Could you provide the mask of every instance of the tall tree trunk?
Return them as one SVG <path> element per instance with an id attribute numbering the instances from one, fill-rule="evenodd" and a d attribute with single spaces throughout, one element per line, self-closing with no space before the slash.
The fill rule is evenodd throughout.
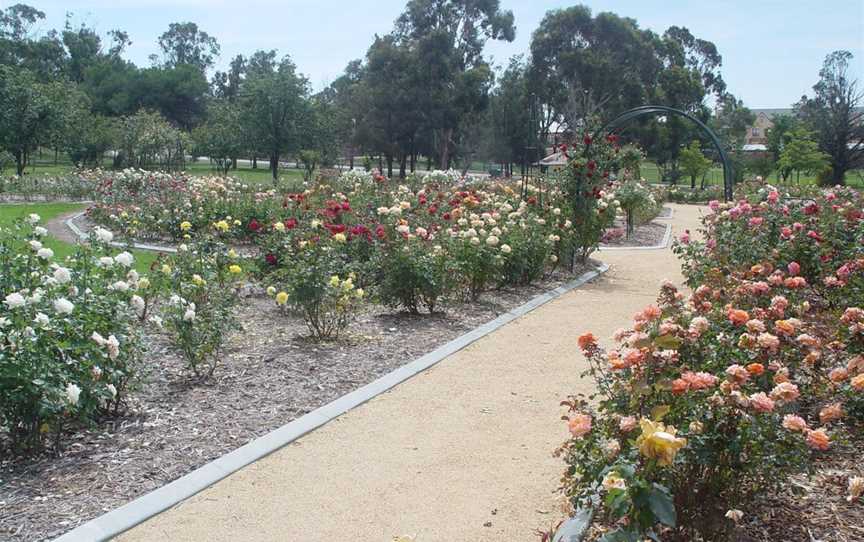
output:
<path id="1" fill-rule="evenodd" d="M 403 152 L 401 155 L 400 160 L 400 178 L 403 179 L 405 178 L 406 174 L 407 158 L 407 154 Z"/>
<path id="2" fill-rule="evenodd" d="M 414 174 L 416 167 L 417 154 L 416 153 L 412 151 L 410 158 L 410 172 Z"/>
<path id="3" fill-rule="evenodd" d="M 431 171 L 432 164 L 432 160 L 431 156 L 427 156 L 426 159 L 426 171 Z"/>
<path id="4" fill-rule="evenodd" d="M 256 169 L 258 168 L 257 161 L 257 155 L 253 155 L 252 162 L 252 169 Z"/>
<path id="5" fill-rule="evenodd" d="M 389 153 L 386 158 L 387 160 L 387 176 L 388 178 L 392 178 L 393 174 L 393 156 Z"/>
<path id="6" fill-rule="evenodd" d="M 378 167 L 379 173 L 383 173 L 383 156 L 384 155 L 380 154 L 378 156 Z"/>
<path id="7" fill-rule="evenodd" d="M 278 175 L 279 157 L 278 153 L 274 153 L 276 154 L 271 154 L 270 159 L 270 167 L 274 184 L 276 184 L 278 180 Z"/>
<path id="8" fill-rule="evenodd" d="M 23 175 L 25 164 L 25 158 L 23 152 L 20 150 L 15 150 L 14 154 L 16 162 L 16 173 L 19 177 Z"/>
<path id="9" fill-rule="evenodd" d="M 444 130 L 441 145 L 441 152 L 440 167 L 444 170 L 449 170 L 451 157 L 450 156 L 450 143 L 453 133 L 453 128 L 448 128 Z"/>
<path id="10" fill-rule="evenodd" d="M 349 164 L 349 169 L 352 170 L 354 169 L 354 154 L 353 150 L 350 151 Z"/>

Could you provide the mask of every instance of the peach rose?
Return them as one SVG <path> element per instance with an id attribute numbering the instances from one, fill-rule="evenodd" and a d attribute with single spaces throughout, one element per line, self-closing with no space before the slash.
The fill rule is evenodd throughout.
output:
<path id="1" fill-rule="evenodd" d="M 843 417 L 842 405 L 839 403 L 832 403 L 821 409 L 819 414 L 820 424 L 826 425 Z"/>
<path id="2" fill-rule="evenodd" d="M 799 397 L 800 393 L 798 387 L 794 384 L 790 382 L 780 382 L 771 391 L 770 395 L 773 399 L 785 402 L 793 401 Z"/>
<path id="3" fill-rule="evenodd" d="M 773 411 L 775 405 L 774 401 L 767 396 L 764 392 L 759 392 L 749 397 L 750 404 L 753 409 L 758 412 L 765 413 Z"/>
<path id="4" fill-rule="evenodd" d="M 830 439 L 825 430 L 820 428 L 815 430 L 810 430 L 807 434 L 806 440 L 808 445 L 813 449 L 824 451 L 830 448 Z"/>
<path id="5" fill-rule="evenodd" d="M 749 315 L 746 311 L 738 309 L 729 309 L 727 315 L 730 322 L 735 325 L 743 325 L 750 319 Z"/>
<path id="6" fill-rule="evenodd" d="M 620 419 L 619 424 L 619 429 L 623 432 L 629 432 L 633 430 L 637 427 L 637 421 L 635 417 L 631 416 L 625 416 Z"/>
<path id="7" fill-rule="evenodd" d="M 592 430 L 592 419 L 591 415 L 582 413 L 577 413 L 568 421 L 568 427 L 571 434 L 576 438 L 580 438 Z"/>
<path id="8" fill-rule="evenodd" d="M 799 416 L 792 414 L 788 414 L 783 417 L 782 426 L 786 429 L 792 431 L 801 432 L 805 432 L 808 430 L 808 426 L 805 420 Z"/>
<path id="9" fill-rule="evenodd" d="M 864 373 L 863 373 L 856 376 L 852 379 L 850 383 L 853 388 L 858 391 L 864 391 Z"/>
<path id="10" fill-rule="evenodd" d="M 764 366 L 760 363 L 751 363 L 746 366 L 746 370 L 753 376 L 759 376 L 763 374 L 765 370 Z"/>
<path id="11" fill-rule="evenodd" d="M 593 334 L 589 332 L 579 336 L 577 342 L 579 346 L 583 351 L 587 350 L 591 347 L 596 346 L 597 338 Z"/>

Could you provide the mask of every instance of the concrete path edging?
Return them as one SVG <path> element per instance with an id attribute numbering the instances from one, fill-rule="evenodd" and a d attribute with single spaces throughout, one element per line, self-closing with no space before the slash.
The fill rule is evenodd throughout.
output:
<path id="1" fill-rule="evenodd" d="M 600 251 L 629 251 L 634 250 L 638 251 L 645 250 L 659 250 L 664 249 L 668 246 L 671 236 L 672 226 L 671 221 L 665 224 L 666 229 L 663 238 L 658 244 L 650 246 L 627 246 L 615 247 L 599 246 L 597 250 Z"/>
<path id="2" fill-rule="evenodd" d="M 177 249 L 169 247 L 139 243 L 131 243 L 127 244 L 119 242 L 113 241 L 109 245 L 119 248 L 127 248 L 131 247 L 135 249 L 167 253 L 176 253 Z M 86 214 L 85 210 L 68 218 L 64 222 L 67 228 L 71 230 L 77 237 L 83 240 L 87 240 L 89 236 L 79 228 L 74 222 L 77 219 Z"/>
<path id="3" fill-rule="evenodd" d="M 88 522 L 57 538 L 54 542 L 87 542 L 107 540 L 124 532 L 200 492 L 254 462 L 280 449 L 358 406 L 389 390 L 520 317 L 606 273 L 610 267 L 603 262 L 595 269 L 584 273 L 570 282 L 544 293 L 484 324 L 429 353 L 281 427 L 276 429 L 157 489 Z M 77 227 L 69 225 L 74 232 Z"/>

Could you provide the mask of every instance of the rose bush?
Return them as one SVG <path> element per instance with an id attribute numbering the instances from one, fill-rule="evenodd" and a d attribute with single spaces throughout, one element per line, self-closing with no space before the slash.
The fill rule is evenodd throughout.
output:
<path id="1" fill-rule="evenodd" d="M 136 380 L 141 350 L 138 329 L 133 325 L 138 307 L 138 273 L 132 268 L 133 256 L 127 252 L 116 253 L 108 245 L 110 233 L 101 232 L 85 245 L 79 245 L 73 255 L 63 261 L 57 261 L 51 250 L 41 243 L 47 231 L 38 225 L 39 217 L 32 214 L 28 220 L 0 230 L 0 348 L 0 433 L 8 436 L 14 450 L 27 451 L 40 448 L 46 437 L 53 435 L 55 445 L 60 445 L 65 429 L 77 422 L 86 423 L 117 409 Z"/>
<path id="2" fill-rule="evenodd" d="M 631 327 L 616 333 L 617 347 L 606 351 L 587 333 L 578 339 L 598 388 L 595 396 L 569 398 L 567 420 L 572 437 L 559 451 L 568 465 L 563 486 L 573 505 L 593 508 L 606 533 L 601 540 L 639 540 L 647 537 L 666 540 L 724 540 L 759 495 L 776 490 L 794 474 L 807 471 L 817 455 L 831 452 L 835 442 L 860 429 L 864 378 L 864 314 L 860 272 L 864 269 L 861 199 L 853 190 L 835 189 L 805 200 L 785 197 L 770 189 L 756 202 L 712 203 L 713 212 L 704 218 L 704 241 L 696 241 L 687 234 L 676 244 L 692 294 L 686 297 L 668 282 L 662 287 L 658 302 L 637 314 Z"/>

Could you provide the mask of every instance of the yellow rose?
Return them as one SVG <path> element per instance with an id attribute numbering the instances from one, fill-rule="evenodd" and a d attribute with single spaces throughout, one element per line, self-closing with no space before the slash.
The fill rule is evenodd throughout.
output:
<path id="1" fill-rule="evenodd" d="M 161 268 L 162 273 L 165 274 L 170 274 L 171 272 L 172 271 L 170 266 L 166 264 L 163 264 Z"/>
<path id="2" fill-rule="evenodd" d="M 242 272 L 242 268 L 238 265 L 236 264 L 232 264 L 234 265 L 229 266 L 229 272 L 233 274 L 239 274 Z"/>
<path id="3" fill-rule="evenodd" d="M 237 258 L 238 254 L 233 248 L 228 251 L 228 256 L 233 259 L 236 258 Z"/>
<path id="4" fill-rule="evenodd" d="M 196 285 L 200 286 L 206 284 L 206 282 L 200 275 L 196 274 L 195 273 L 192 277 L 192 282 Z"/>
<path id="5" fill-rule="evenodd" d="M 358 288 L 355 292 L 355 294 L 358 299 L 362 299 L 365 295 L 365 291 L 361 288 Z"/>
<path id="6" fill-rule="evenodd" d="M 347 241 L 347 236 L 343 233 L 338 233 L 334 235 L 333 234 L 333 239 L 338 242 L 343 243 Z"/>
<path id="7" fill-rule="evenodd" d="M 285 225 L 281 222 L 276 222 L 273 226 L 274 230 L 278 231 L 279 232 L 284 232 L 285 230 Z"/>
<path id="8" fill-rule="evenodd" d="M 661 422 L 656 422 L 643 418 L 640 422 L 642 433 L 638 438 L 636 442 L 641 454 L 647 458 L 655 458 L 660 466 L 667 466 L 671 465 L 678 450 L 687 444 L 686 439 L 676 437 L 676 429 L 672 426 L 664 426 Z"/>
<path id="9" fill-rule="evenodd" d="M 228 223 L 224 220 L 222 220 L 215 223 L 214 222 L 214 227 L 218 230 L 224 233 L 229 231 L 230 227 Z"/>
<path id="10" fill-rule="evenodd" d="M 287 303 L 289 296 L 286 292 L 282 291 L 280 291 L 280 292 L 276 294 L 275 298 L 277 305 L 284 305 Z"/>
<path id="11" fill-rule="evenodd" d="M 333 287 L 338 287 L 340 283 L 340 279 L 337 275 L 334 275 L 330 277 L 329 285 Z"/>
<path id="12" fill-rule="evenodd" d="M 189 231 L 192 227 L 191 223 L 187 221 L 183 221 L 180 225 L 180 229 L 185 232 Z"/>
<path id="13" fill-rule="evenodd" d="M 151 284 L 148 278 L 144 277 L 139 280 L 138 287 L 140 289 L 147 289 L 150 285 Z"/>

